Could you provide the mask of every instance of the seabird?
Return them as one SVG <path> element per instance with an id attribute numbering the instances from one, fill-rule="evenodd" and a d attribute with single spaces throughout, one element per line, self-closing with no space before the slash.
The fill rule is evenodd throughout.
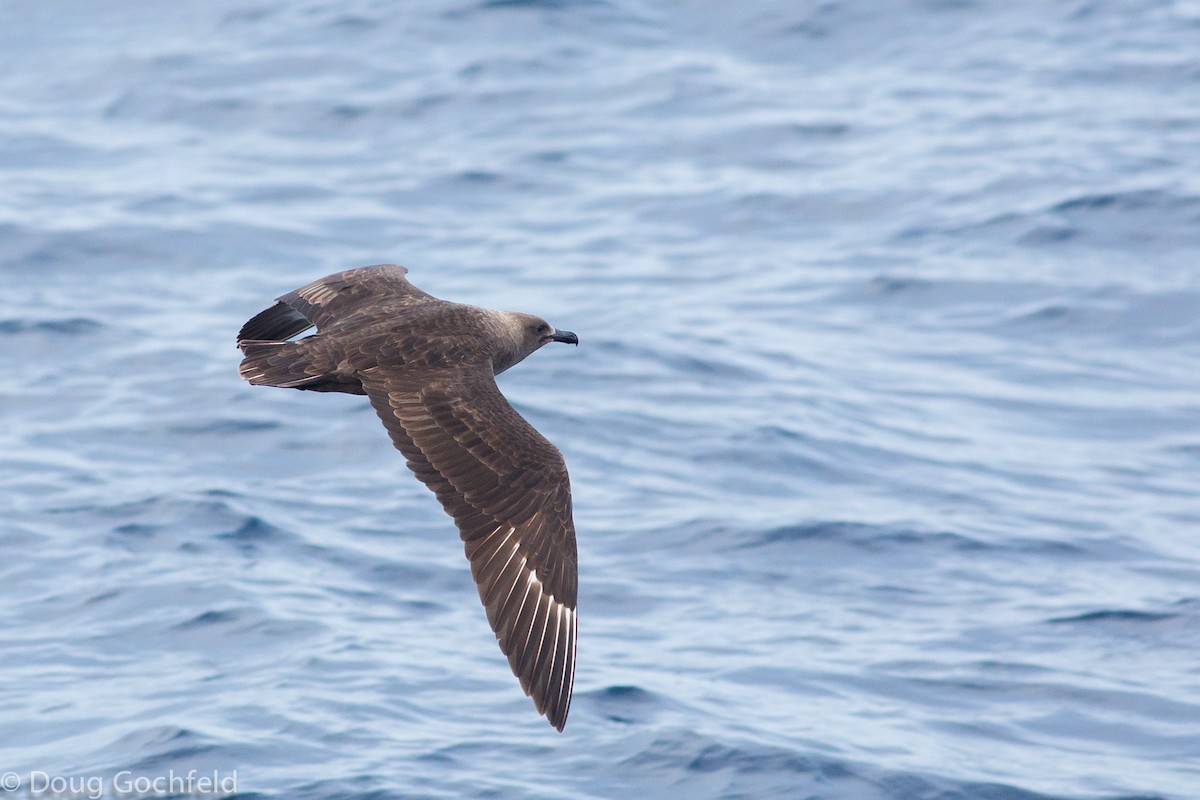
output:
<path id="1" fill-rule="evenodd" d="M 577 553 L 568 473 L 561 452 L 517 413 L 500 392 L 494 378 L 549 342 L 579 343 L 576 335 L 529 314 L 491 310 L 437 299 L 410 284 L 405 267 L 387 264 L 338 272 L 281 296 L 276 304 L 248 320 L 236 339 L 243 356 L 239 372 L 250 384 L 366 395 L 412 471 L 434 493 L 458 527 L 489 622 L 524 691 L 558 731 L 564 728 L 572 695 L 577 633 Z M 315 326 L 317 333 L 300 339 L 291 338 Z"/>

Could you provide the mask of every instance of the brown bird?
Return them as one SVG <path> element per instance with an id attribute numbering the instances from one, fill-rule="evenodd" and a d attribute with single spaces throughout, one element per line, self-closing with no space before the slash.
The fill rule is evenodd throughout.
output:
<path id="1" fill-rule="evenodd" d="M 564 728 L 572 695 L 577 633 L 577 553 L 568 473 L 561 452 L 514 410 L 498 389 L 494 377 L 551 341 L 578 344 L 578 337 L 529 314 L 485 309 L 438 299 L 410 284 L 401 265 L 376 265 L 333 274 L 280 297 L 277 303 L 246 322 L 236 340 L 244 355 L 239 374 L 251 384 L 367 395 L 412 472 L 433 491 L 458 527 L 489 622 L 524 691 L 558 731 Z M 297 340 L 291 338 L 315 325 L 317 333 Z"/>

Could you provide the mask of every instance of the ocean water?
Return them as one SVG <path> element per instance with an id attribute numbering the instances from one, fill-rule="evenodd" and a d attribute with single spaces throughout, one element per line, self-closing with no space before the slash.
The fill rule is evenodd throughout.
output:
<path id="1" fill-rule="evenodd" d="M 1200 2 L 887 0 L 721 3 L 696 0 L 505 0 L 144 3 L 16 0 L 0 4 L 0 789 L 15 797 L 202 795 L 204 784 L 163 784 L 194 769 L 227 796 L 309 800 L 419 798 L 803 798 L 837 800 L 1059 800 L 1200 797 Z M 580 335 L 580 348 L 547 348 L 500 379 L 511 401 L 564 452 L 573 477 L 580 554 L 580 632 L 575 700 L 565 733 L 554 733 L 519 690 L 485 623 L 453 525 L 409 472 L 364 399 L 251 387 L 237 379 L 236 330 L 276 296 L 331 271 L 388 260 L 408 265 L 415 284 L 445 299 L 534 312 Z"/>

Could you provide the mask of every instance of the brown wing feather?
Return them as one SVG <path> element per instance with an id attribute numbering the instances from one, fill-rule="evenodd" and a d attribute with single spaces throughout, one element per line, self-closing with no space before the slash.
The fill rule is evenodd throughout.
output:
<path id="1" fill-rule="evenodd" d="M 258 314 L 244 325 L 237 337 L 239 343 L 246 340 L 283 341 L 314 326 L 323 331 L 331 324 L 351 318 L 357 310 L 369 307 L 373 312 L 410 306 L 436 299 L 409 283 L 406 277 L 407 269 L 401 265 L 385 264 L 352 269 L 327 276 L 280 297 L 275 305 Z"/>
<path id="2" fill-rule="evenodd" d="M 495 384 L 489 366 L 422 372 L 416 381 L 409 370 L 378 367 L 361 372 L 364 387 L 398 449 L 404 454 L 411 469 L 436 495 L 459 528 L 488 619 L 523 689 L 559 731 L 565 724 L 572 694 L 577 630 L 577 555 L 568 474 L 560 452 L 509 405 Z"/>

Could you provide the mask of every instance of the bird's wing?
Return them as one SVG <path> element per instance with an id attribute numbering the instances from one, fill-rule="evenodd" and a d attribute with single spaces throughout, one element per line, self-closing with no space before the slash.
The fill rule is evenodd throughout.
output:
<path id="1" fill-rule="evenodd" d="M 239 343 L 249 340 L 280 341 L 288 339 L 315 325 L 322 330 L 333 321 L 347 318 L 363 306 L 399 308 L 437 300 L 410 283 L 406 277 L 407 269 L 399 265 L 384 264 L 352 269 L 327 276 L 279 297 L 277 303 L 254 317 L 243 326 L 237 337 Z"/>
<path id="2" fill-rule="evenodd" d="M 572 694 L 577 630 L 577 556 L 568 473 L 561 452 L 514 410 L 497 388 L 489 364 L 472 367 L 414 371 L 380 366 L 360 372 L 364 388 L 409 467 L 436 495 L 458 526 L 486 614 L 515 675 L 538 709 L 558 731 L 564 727 Z"/>

